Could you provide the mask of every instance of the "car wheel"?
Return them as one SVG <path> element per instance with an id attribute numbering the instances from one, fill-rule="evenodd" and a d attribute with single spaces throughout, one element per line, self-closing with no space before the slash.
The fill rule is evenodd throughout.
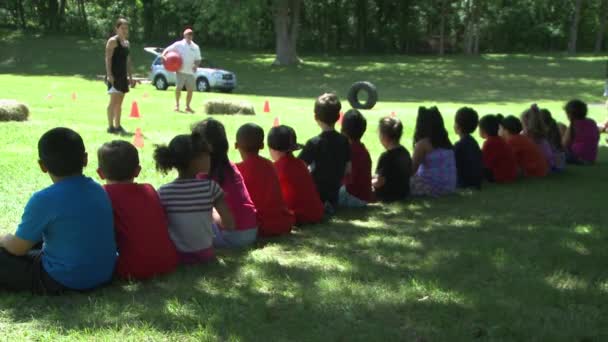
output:
<path id="1" fill-rule="evenodd" d="M 154 80 L 154 86 L 155 86 L 157 90 L 163 90 L 163 91 L 167 89 L 169 85 L 165 77 L 161 75 L 158 75 Z"/>
<path id="2" fill-rule="evenodd" d="M 196 80 L 196 87 L 197 91 L 202 92 L 206 92 L 210 91 L 210 87 L 209 83 L 207 79 L 203 77 L 201 77 Z"/>

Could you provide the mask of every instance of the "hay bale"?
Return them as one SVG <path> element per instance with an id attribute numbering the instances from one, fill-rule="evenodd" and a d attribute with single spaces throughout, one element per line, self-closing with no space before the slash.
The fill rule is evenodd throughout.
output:
<path id="1" fill-rule="evenodd" d="M 240 102 L 236 102 L 220 100 L 210 100 L 205 103 L 204 107 L 205 113 L 209 115 L 218 114 L 225 114 L 232 115 L 236 114 L 245 115 L 255 115 L 255 111 L 253 106 L 251 103 L 244 101 Z"/>
<path id="2" fill-rule="evenodd" d="M 29 111 L 28 107 L 24 104 L 14 100 L 4 100 L 0 99 L 0 122 L 13 121 L 26 121 L 29 116 Z"/>

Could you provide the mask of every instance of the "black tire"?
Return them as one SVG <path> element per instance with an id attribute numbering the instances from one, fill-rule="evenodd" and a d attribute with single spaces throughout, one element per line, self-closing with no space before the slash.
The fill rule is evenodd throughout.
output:
<path id="1" fill-rule="evenodd" d="M 200 92 L 207 92 L 211 91 L 210 86 L 208 80 L 204 77 L 198 77 L 200 78 L 196 79 L 195 86 L 196 90 Z"/>
<path id="2" fill-rule="evenodd" d="M 378 100 L 378 95 L 376 87 L 372 83 L 365 81 L 357 82 L 352 85 L 348 93 L 348 97 L 347 98 L 352 108 L 359 109 L 364 109 L 368 110 L 373 108 L 376 104 Z M 368 95 L 366 103 L 361 103 L 358 98 L 360 91 L 365 91 Z"/>
<path id="3" fill-rule="evenodd" d="M 164 76 L 160 75 L 159 75 L 155 77 L 153 85 L 154 85 L 157 90 L 163 90 L 161 91 L 167 90 L 169 86 L 168 82 Z"/>

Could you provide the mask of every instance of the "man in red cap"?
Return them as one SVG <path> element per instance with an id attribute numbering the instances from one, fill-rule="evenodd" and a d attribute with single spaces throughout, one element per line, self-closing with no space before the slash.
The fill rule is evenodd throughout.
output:
<path id="1" fill-rule="evenodd" d="M 175 111 L 180 112 L 180 104 L 181 90 L 185 86 L 187 91 L 186 106 L 185 111 L 189 113 L 195 113 L 190 106 L 195 86 L 195 75 L 198 67 L 202 59 L 199 46 L 193 42 L 193 33 L 192 29 L 188 28 L 183 33 L 184 39 L 174 43 L 163 51 L 162 55 L 163 61 L 166 54 L 171 51 L 177 52 L 182 57 L 182 64 L 181 69 L 176 72 L 176 90 L 175 94 L 176 104 Z"/>

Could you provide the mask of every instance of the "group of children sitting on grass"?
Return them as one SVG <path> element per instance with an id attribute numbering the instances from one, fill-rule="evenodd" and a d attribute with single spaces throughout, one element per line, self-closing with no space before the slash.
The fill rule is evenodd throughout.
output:
<path id="1" fill-rule="evenodd" d="M 419 109 L 415 127 L 413 155 L 399 143 L 404 129 L 399 119 L 387 116 L 379 121 L 379 140 L 386 150 L 380 157 L 373 177 L 371 158 L 361 139 L 366 130 L 366 119 L 356 109 L 345 112 L 341 124 L 341 133 L 334 129 L 340 118 L 341 103 L 335 94 L 322 94 L 315 103 L 315 118 L 322 131 L 303 146 L 297 143 L 296 131 L 288 126 L 272 127 L 266 139 L 272 161 L 258 155 L 264 147 L 264 130 L 256 124 L 245 124 L 237 130 L 235 147 L 240 151 L 242 162 L 234 165 L 228 158 L 229 143 L 222 123 L 210 118 L 197 123 L 190 134 L 178 135 L 166 146 L 158 146 L 153 154 L 157 168 L 163 174 L 175 169 L 179 177 L 160 187 L 158 194 L 151 185 L 134 183 L 141 169 L 137 149 L 125 140 L 105 143 L 98 151 L 98 175 L 107 183 L 103 188 L 82 173 L 88 158 L 82 138 L 68 128 L 55 128 L 44 134 L 38 144 L 40 169 L 51 176 L 54 185 L 34 194 L 28 203 L 16 233 L 0 239 L 0 288 L 55 295 L 68 290 L 89 290 L 109 282 L 115 273 L 119 278 L 144 279 L 171 272 L 180 264 L 204 263 L 214 259 L 214 248 L 249 246 L 259 238 L 288 234 L 294 226 L 317 223 L 343 207 L 362 207 L 371 202 L 391 202 L 403 200 L 410 196 L 443 196 L 461 188 L 479 188 L 484 180 L 500 183 L 511 182 L 521 177 L 542 177 L 565 168 L 566 163 L 591 164 L 596 160 L 599 136 L 595 122 L 587 117 L 587 105 L 575 99 L 564 107 L 570 121 L 569 127 L 557 125 L 550 112 L 533 105 L 518 118 L 513 116 L 487 115 L 478 120 L 478 114 L 470 107 L 461 108 L 456 114 L 454 129 L 461 139 L 452 146 L 441 114 L 436 107 Z M 481 150 L 471 134 L 479 127 L 484 142 Z"/>

